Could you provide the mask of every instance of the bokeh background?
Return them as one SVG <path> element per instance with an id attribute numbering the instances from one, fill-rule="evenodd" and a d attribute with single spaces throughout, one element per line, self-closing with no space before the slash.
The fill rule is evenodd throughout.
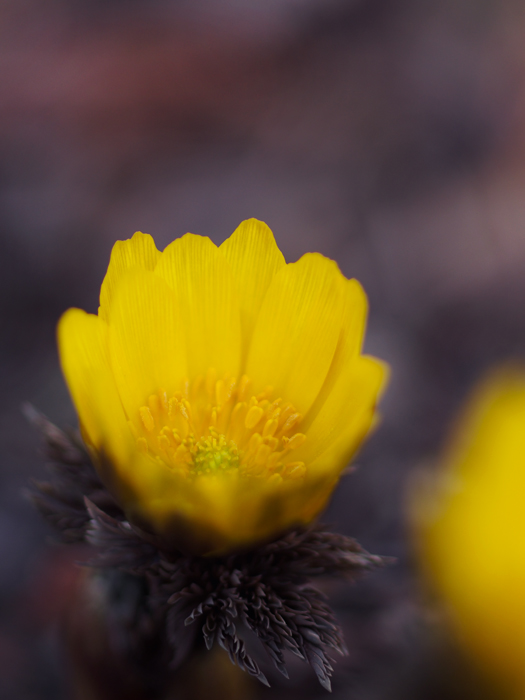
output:
<path id="1" fill-rule="evenodd" d="M 140 230 L 153 234 L 159 248 L 189 230 L 222 242 L 242 219 L 254 216 L 269 224 L 289 262 L 314 249 L 337 260 L 345 275 L 357 277 L 368 292 L 371 310 L 365 350 L 391 362 L 393 380 L 382 405 L 383 423 L 358 457 L 358 471 L 343 480 L 324 519 L 374 552 L 397 557 L 397 563 L 352 586 L 334 587 L 332 597 L 345 628 L 350 655 L 337 664 L 333 697 L 366 700 L 423 700 L 480 697 L 480 682 L 440 630 L 421 585 L 406 524 L 406 489 L 414 471 L 435 458 L 459 403 L 484 368 L 503 358 L 525 355 L 525 5 L 516 0 L 24 0 L 2 0 L 0 14 L 0 700 L 65 700 L 71 697 L 65 650 L 59 645 L 58 622 L 75 577 L 70 554 L 45 543 L 51 534 L 22 494 L 30 479 L 44 477 L 38 437 L 22 415 L 21 404 L 28 400 L 62 426 L 76 421 L 58 366 L 54 334 L 58 315 L 71 305 L 94 311 L 113 242 Z M 296 667 L 290 682 L 276 686 L 275 697 L 316 698 L 325 694 L 306 669 Z"/>

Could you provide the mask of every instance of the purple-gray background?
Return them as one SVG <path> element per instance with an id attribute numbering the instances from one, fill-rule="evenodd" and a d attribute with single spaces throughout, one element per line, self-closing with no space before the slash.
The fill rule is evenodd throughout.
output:
<path id="1" fill-rule="evenodd" d="M 405 490 L 411 473 L 436 453 L 460 399 L 485 366 L 508 356 L 522 356 L 525 349 L 525 10 L 519 0 L 199 0 L 4 0 L 0 9 L 0 699 L 48 700 L 72 697 L 64 682 L 64 657 L 57 643 L 56 621 L 70 589 L 71 569 L 63 552 L 44 544 L 50 533 L 20 493 L 30 478 L 44 476 L 36 437 L 20 412 L 22 401 L 31 401 L 58 424 L 73 424 L 75 419 L 58 365 L 53 329 L 61 312 L 72 305 L 96 311 L 99 289 L 113 242 L 140 230 L 153 234 L 159 248 L 186 231 L 207 235 L 219 244 L 243 219 L 253 216 L 268 222 L 289 262 L 314 249 L 337 260 L 345 275 L 358 277 L 369 294 L 371 309 L 366 349 L 392 363 L 392 383 L 383 403 L 383 423 L 357 460 L 360 470 L 342 482 L 325 519 L 375 552 L 398 556 L 398 565 L 334 593 L 346 630 L 351 656 L 338 666 L 333 697 L 394 700 L 469 697 L 468 688 L 459 690 L 450 664 L 434 656 L 405 526 Z M 323 693 L 299 668 L 291 685 L 280 689 L 286 695 L 320 697 Z"/>

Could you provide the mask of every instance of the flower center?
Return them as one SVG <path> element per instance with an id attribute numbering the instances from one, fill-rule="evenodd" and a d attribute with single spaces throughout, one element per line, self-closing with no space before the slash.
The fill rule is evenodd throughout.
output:
<path id="1" fill-rule="evenodd" d="M 192 451 L 193 461 L 193 466 L 192 470 L 195 475 L 216 473 L 221 471 L 228 472 L 239 468 L 240 456 L 237 447 L 232 440 L 229 444 L 223 434 L 217 437 L 200 438 Z"/>
<path id="2" fill-rule="evenodd" d="M 250 379 L 245 375 L 239 379 L 231 377 L 217 380 L 215 370 L 209 369 L 205 377 L 200 375 L 192 382 L 184 381 L 180 391 L 171 396 L 162 391 L 149 396 L 147 403 L 139 408 L 137 416 L 130 423 L 137 440 L 138 449 L 165 464 L 174 471 L 191 478 L 221 474 L 246 477 L 270 479 L 278 483 L 283 480 L 303 478 L 306 470 L 304 463 L 292 460 L 294 450 L 304 443 L 306 436 L 297 430 L 302 418 L 292 404 L 279 398 L 272 400 L 273 388 L 268 386 L 261 394 L 253 395 Z"/>

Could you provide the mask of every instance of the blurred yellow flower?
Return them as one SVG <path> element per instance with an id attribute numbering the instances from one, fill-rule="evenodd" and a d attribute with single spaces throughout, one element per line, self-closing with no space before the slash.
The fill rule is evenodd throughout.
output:
<path id="1" fill-rule="evenodd" d="M 323 509 L 344 467 L 372 426 L 377 398 L 385 380 L 385 366 L 377 360 L 360 354 L 367 313 L 367 299 L 358 281 L 345 279 L 334 262 L 318 254 L 305 254 L 297 263 L 286 264 L 268 226 L 254 219 L 243 222 L 219 248 L 209 238 L 188 234 L 172 242 L 161 254 L 148 234 L 137 233 L 129 240 L 116 242 L 101 290 L 98 316 L 70 308 L 59 321 L 58 338 L 62 367 L 79 416 L 82 431 L 101 477 L 133 523 L 165 544 L 189 553 L 218 554 L 261 541 L 294 526 L 310 522 Z"/>
<path id="2" fill-rule="evenodd" d="M 514 368 L 506 368 L 493 373 L 481 383 L 470 400 L 459 423 L 445 459 L 444 469 L 438 481 L 438 488 L 417 503 L 417 512 L 422 539 L 424 563 L 438 594 L 448 605 L 452 622 L 462 643 L 475 659 L 516 690 L 519 697 L 525 696 L 525 371 Z"/>

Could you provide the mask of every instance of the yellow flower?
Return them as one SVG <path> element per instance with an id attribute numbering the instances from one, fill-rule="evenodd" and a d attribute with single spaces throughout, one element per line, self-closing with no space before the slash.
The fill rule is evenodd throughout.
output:
<path id="1" fill-rule="evenodd" d="M 115 244 L 101 291 L 98 317 L 70 308 L 59 321 L 58 336 L 62 367 L 79 416 L 82 432 L 101 476 L 131 521 L 167 546 L 198 554 L 218 554 L 267 539 L 292 526 L 309 523 L 325 505 L 343 468 L 370 428 L 386 371 L 382 363 L 361 354 L 367 307 L 366 297 L 358 281 L 345 279 L 334 262 L 318 254 L 306 254 L 296 263 L 287 265 L 268 226 L 254 219 L 243 222 L 219 248 L 206 237 L 187 234 L 159 253 L 151 236 L 140 233 Z"/>
<path id="2" fill-rule="evenodd" d="M 491 374 L 477 389 L 466 408 L 445 459 L 445 468 L 440 477 L 439 490 L 417 504 L 422 532 L 423 557 L 426 568 L 440 595 L 448 604 L 452 621 L 464 646 L 486 668 L 517 687 L 521 698 L 525 693 L 525 372 L 514 368 L 507 368 Z"/>

